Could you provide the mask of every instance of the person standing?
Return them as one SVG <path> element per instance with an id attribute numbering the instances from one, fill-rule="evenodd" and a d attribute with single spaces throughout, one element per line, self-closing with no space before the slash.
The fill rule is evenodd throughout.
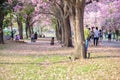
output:
<path id="1" fill-rule="evenodd" d="M 94 31 L 94 45 L 97 46 L 98 45 L 99 35 L 98 27 L 96 27 Z"/>
<path id="2" fill-rule="evenodd" d="M 108 33 L 108 41 L 111 41 L 111 35 L 112 37 L 111 29 Z"/>
<path id="3" fill-rule="evenodd" d="M 35 42 L 37 40 L 38 36 L 37 32 L 35 32 L 34 36 Z"/>
<path id="4" fill-rule="evenodd" d="M 12 29 L 11 34 L 11 38 L 13 41 L 14 37 L 14 31 Z"/>
<path id="5" fill-rule="evenodd" d="M 89 45 L 90 35 L 90 31 L 88 27 L 88 25 L 86 25 L 85 29 L 84 27 L 84 32 L 85 42 L 86 52 L 87 50 Z"/>
<path id="6" fill-rule="evenodd" d="M 101 30 L 99 30 L 99 37 L 102 42 L 103 36 L 103 31 Z"/>

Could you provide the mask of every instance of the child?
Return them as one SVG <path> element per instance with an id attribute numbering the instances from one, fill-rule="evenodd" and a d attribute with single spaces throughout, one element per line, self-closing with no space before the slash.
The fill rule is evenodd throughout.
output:
<path id="1" fill-rule="evenodd" d="M 15 41 L 19 41 L 19 36 L 17 34 L 15 37 Z"/>
<path id="2" fill-rule="evenodd" d="M 54 37 L 52 37 L 50 45 L 54 45 Z"/>

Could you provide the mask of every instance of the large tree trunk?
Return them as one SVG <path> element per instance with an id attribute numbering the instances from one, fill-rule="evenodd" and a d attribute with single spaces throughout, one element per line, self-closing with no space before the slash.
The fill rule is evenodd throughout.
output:
<path id="1" fill-rule="evenodd" d="M 55 28 L 56 36 L 57 40 L 61 42 L 61 36 L 60 38 L 61 31 L 59 21 L 57 19 L 57 26 Z"/>
<path id="2" fill-rule="evenodd" d="M 20 19 L 19 18 L 18 16 L 17 19 L 18 28 L 20 39 L 23 39 L 23 25 Z"/>
<path id="3" fill-rule="evenodd" d="M 83 0 L 76 0 L 75 13 L 76 13 L 75 18 L 75 25 L 76 23 L 75 28 L 75 36 L 74 34 L 75 38 L 75 57 L 76 59 L 83 58 L 85 59 L 87 56 L 86 55 L 85 46 L 84 33 L 84 28 L 83 21 L 84 13 L 84 9 L 85 1 Z"/>
<path id="4" fill-rule="evenodd" d="M 62 42 L 60 43 L 64 44 L 65 40 L 65 31 L 64 26 L 61 27 L 62 35 Z"/>
<path id="5" fill-rule="evenodd" d="M 58 30 L 60 32 L 58 32 L 60 39 L 60 43 L 63 44 L 64 44 L 65 40 L 65 31 L 64 26 L 63 19 L 59 19 L 58 23 L 59 21 Z"/>
<path id="6" fill-rule="evenodd" d="M 30 38 L 31 36 L 31 29 L 29 24 L 27 24 L 28 26 L 28 31 L 29 33 L 28 34 Z"/>
<path id="7" fill-rule="evenodd" d="M 67 18 L 63 19 L 64 26 L 65 34 L 65 39 L 64 46 L 69 47 L 73 47 L 72 42 L 71 29 L 70 23 L 69 16 Z"/>
<path id="8" fill-rule="evenodd" d="M 62 39 L 61 29 L 59 25 L 59 23 L 56 27 L 56 36 L 57 40 L 61 43 Z"/>
<path id="9" fill-rule="evenodd" d="M 4 44 L 3 33 L 2 24 L 3 26 L 4 15 L 2 11 L 1 10 L 0 8 L 0 44 Z"/>
<path id="10" fill-rule="evenodd" d="M 31 31 L 30 24 L 30 20 L 29 15 L 26 19 L 26 38 L 31 37 Z"/>
<path id="11" fill-rule="evenodd" d="M 58 20 L 58 24 L 57 29 L 58 40 L 59 40 L 61 44 L 63 44 L 65 39 L 64 32 L 63 25 L 62 21 Z"/>

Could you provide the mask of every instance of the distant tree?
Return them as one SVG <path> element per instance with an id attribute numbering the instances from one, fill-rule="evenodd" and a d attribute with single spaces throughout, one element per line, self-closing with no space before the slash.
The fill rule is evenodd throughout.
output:
<path id="1" fill-rule="evenodd" d="M 4 14 L 5 10 L 5 6 L 4 5 L 7 0 L 0 0 L 0 44 L 3 44 L 4 43 L 3 36 L 3 27 L 2 29 L 4 17 L 5 13 Z"/>

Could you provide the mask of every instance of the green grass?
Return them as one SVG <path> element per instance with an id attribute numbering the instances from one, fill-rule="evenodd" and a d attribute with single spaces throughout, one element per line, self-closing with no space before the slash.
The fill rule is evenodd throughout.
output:
<path id="1" fill-rule="evenodd" d="M 39 63 L 44 63 L 42 62 L 46 63 L 44 62 L 49 63 L 56 63 L 64 60 L 64 61 L 68 60 L 68 56 L 55 55 L 43 56 L 20 56 L 16 55 L 14 56 L 12 55 L 0 54 L 0 63 L 10 63 L 8 64 L 13 63 L 19 63 L 17 64 L 21 63 L 25 64 L 26 63 L 30 63 L 28 64 L 32 63 L 36 63 L 34 64 Z"/>
<path id="2" fill-rule="evenodd" d="M 8 46 L 0 44 L 0 50 L 7 48 Z"/>
<path id="3" fill-rule="evenodd" d="M 36 56 L 38 57 L 32 56 L 0 56 L 0 80 L 115 80 L 113 79 L 118 80 L 120 79 L 120 70 L 119 68 L 120 64 L 114 61 L 116 61 L 116 59 L 92 59 L 86 60 L 72 61 L 68 61 L 68 56 L 65 56 L 53 55 L 51 56 Z M 40 64 L 42 63 L 50 63 L 48 64 Z M 64 61 L 63 60 L 67 62 L 61 62 L 59 61 Z"/>
<path id="4" fill-rule="evenodd" d="M 56 55 L 51 54 L 47 55 L 32 55 L 26 54 L 28 55 L 21 54 L 17 54 L 17 50 L 16 53 L 6 53 L 8 52 L 7 49 L 11 49 L 9 44 L 5 44 L 5 45 L 0 46 L 0 80 L 120 80 L 120 60 L 119 53 L 120 52 L 116 53 L 113 48 L 113 52 L 111 53 L 100 52 L 96 54 L 97 53 L 91 53 L 91 57 L 90 59 L 74 61 L 68 60 L 70 59 L 67 57 L 71 56 L 73 59 L 73 55 L 61 55 L 56 54 Z M 15 46 L 19 45 L 18 44 L 12 47 L 19 48 Z M 69 50 L 68 48 L 66 51 Z M 50 53 L 49 51 L 46 52 Z M 39 54 L 41 53 L 39 52 L 38 52 Z"/>

